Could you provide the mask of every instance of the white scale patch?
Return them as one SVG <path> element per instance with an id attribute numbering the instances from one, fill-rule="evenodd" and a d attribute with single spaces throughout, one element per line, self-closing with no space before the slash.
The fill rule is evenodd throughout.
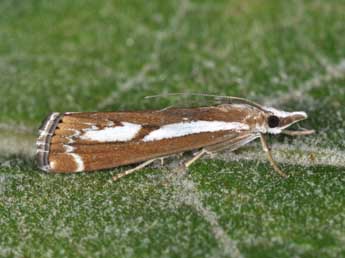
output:
<path id="1" fill-rule="evenodd" d="M 70 152 L 66 153 L 71 156 L 73 159 L 75 163 L 77 168 L 76 169 L 74 172 L 80 172 L 84 171 L 84 163 L 80 155 L 73 153 L 68 153 Z M 51 161 L 53 162 L 50 162 L 49 166 L 47 166 L 47 171 L 50 171 L 52 169 L 56 169 L 56 165 L 57 165 L 55 161 Z"/>
<path id="2" fill-rule="evenodd" d="M 184 122 L 169 124 L 165 125 L 158 129 L 150 133 L 144 137 L 143 141 L 147 142 L 149 141 L 153 141 L 172 138 L 185 136 L 187 135 L 200 133 L 207 132 L 213 132 L 229 130 L 249 130 L 249 126 L 245 124 L 237 122 L 210 121 L 192 121 L 190 122 Z"/>
<path id="3" fill-rule="evenodd" d="M 62 145 L 64 146 L 66 152 L 68 153 L 72 153 L 73 152 L 75 148 L 72 146 L 66 144 Z"/>
<path id="4" fill-rule="evenodd" d="M 75 129 L 68 129 L 74 132 L 72 135 L 66 137 L 68 140 L 68 144 L 73 144 L 75 141 L 72 139 L 78 137 L 80 135 L 80 131 Z"/>
<path id="5" fill-rule="evenodd" d="M 138 124 L 130 123 L 126 122 L 122 122 L 122 126 L 111 127 L 107 127 L 103 129 L 99 130 L 85 130 L 85 133 L 81 136 L 80 137 L 81 139 L 94 141 L 101 142 L 109 142 L 128 141 L 132 140 L 138 133 L 141 130 L 142 126 Z"/>
<path id="6" fill-rule="evenodd" d="M 77 166 L 77 170 L 76 168 L 75 172 L 80 172 L 84 170 L 84 163 L 82 159 L 78 154 L 70 153 L 68 154 L 71 155 L 73 158 Z"/>

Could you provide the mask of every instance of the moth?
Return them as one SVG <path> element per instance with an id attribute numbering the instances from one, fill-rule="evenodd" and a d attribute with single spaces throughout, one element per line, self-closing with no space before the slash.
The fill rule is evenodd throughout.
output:
<path id="1" fill-rule="evenodd" d="M 307 114 L 303 112 L 288 112 L 269 107 L 263 106 L 243 98 L 202 94 L 193 94 L 195 95 L 212 99 L 215 104 L 190 108 L 186 107 L 171 107 L 159 110 L 105 112 L 79 112 L 53 113 L 48 116 L 40 128 L 37 143 L 37 159 L 39 168 L 47 172 L 60 173 L 68 173 L 99 170 L 113 168 L 125 165 L 140 164 L 135 167 L 114 176 L 114 180 L 130 174 L 150 164 L 160 158 L 197 149 L 197 154 L 185 164 L 186 168 L 205 154 L 211 154 L 226 150 L 233 151 L 260 137 L 263 150 L 274 170 L 282 176 L 286 176 L 273 159 L 265 135 L 270 134 L 285 134 L 294 136 L 311 134 L 315 131 L 305 129 L 296 131 L 286 130 L 289 126 L 303 120 L 307 119 Z"/>

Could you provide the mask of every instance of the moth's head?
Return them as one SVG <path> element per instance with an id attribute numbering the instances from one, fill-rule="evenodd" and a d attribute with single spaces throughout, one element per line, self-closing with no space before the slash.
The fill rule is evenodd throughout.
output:
<path id="1" fill-rule="evenodd" d="M 304 112 L 287 112 L 278 110 L 274 108 L 268 107 L 263 108 L 266 112 L 265 116 L 266 118 L 265 125 L 267 133 L 276 134 L 282 133 L 285 129 L 294 124 L 300 121 L 307 119 L 308 115 Z"/>

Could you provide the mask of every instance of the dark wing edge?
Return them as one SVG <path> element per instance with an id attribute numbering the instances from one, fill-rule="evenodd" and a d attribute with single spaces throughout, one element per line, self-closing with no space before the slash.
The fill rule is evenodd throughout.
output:
<path id="1" fill-rule="evenodd" d="M 36 161 L 38 166 L 41 170 L 46 172 L 50 172 L 49 157 L 51 139 L 54 134 L 54 132 L 58 125 L 64 115 L 64 113 L 60 113 L 54 112 L 47 116 L 45 120 L 42 123 L 42 124 L 39 129 L 39 135 L 36 142 L 37 151 L 36 154 Z"/>

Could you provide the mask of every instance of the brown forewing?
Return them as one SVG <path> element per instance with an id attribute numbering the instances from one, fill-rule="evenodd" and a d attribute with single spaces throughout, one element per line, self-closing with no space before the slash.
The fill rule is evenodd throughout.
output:
<path id="1" fill-rule="evenodd" d="M 139 162 L 154 158 L 162 157 L 190 150 L 196 149 L 221 142 L 228 132 L 224 131 L 210 134 L 203 133 L 171 139 L 166 139 L 153 142 L 146 142 L 140 143 L 136 142 L 122 143 L 106 143 L 90 145 L 74 145 L 75 149 L 73 153 L 78 154 L 82 159 L 84 163 L 85 171 L 89 171 L 110 168 Z M 71 170 L 70 164 L 67 161 L 71 159 L 71 155 L 65 152 L 62 145 L 58 147 L 53 145 L 49 157 L 49 162 L 55 162 L 55 170 L 58 172 L 70 172 Z"/>
<path id="2" fill-rule="evenodd" d="M 122 112 L 69 113 L 65 115 L 56 130 L 56 134 L 52 137 L 49 156 L 49 161 L 54 163 L 55 172 L 69 172 L 74 170 L 73 157 L 69 154 L 74 153 L 80 156 L 84 163 L 85 171 L 104 169 L 135 163 L 158 157 L 166 156 L 172 154 L 200 148 L 222 142 L 226 136 L 235 132 L 229 131 L 223 131 L 193 134 L 174 138 L 146 142 L 142 140 L 144 136 L 163 125 L 185 121 L 199 121 L 197 120 L 209 121 L 243 122 L 253 110 L 252 108 L 234 108 L 230 105 L 224 105 L 213 107 L 205 107 L 190 109 L 171 109 L 160 111 Z M 111 124 L 114 126 L 120 126 L 122 122 L 127 122 L 141 124 L 143 127 L 135 138 L 127 142 L 98 142 L 79 139 L 85 129 L 95 126 L 100 129 L 107 127 Z M 66 146 L 73 147 L 73 151 L 67 152 Z"/>

